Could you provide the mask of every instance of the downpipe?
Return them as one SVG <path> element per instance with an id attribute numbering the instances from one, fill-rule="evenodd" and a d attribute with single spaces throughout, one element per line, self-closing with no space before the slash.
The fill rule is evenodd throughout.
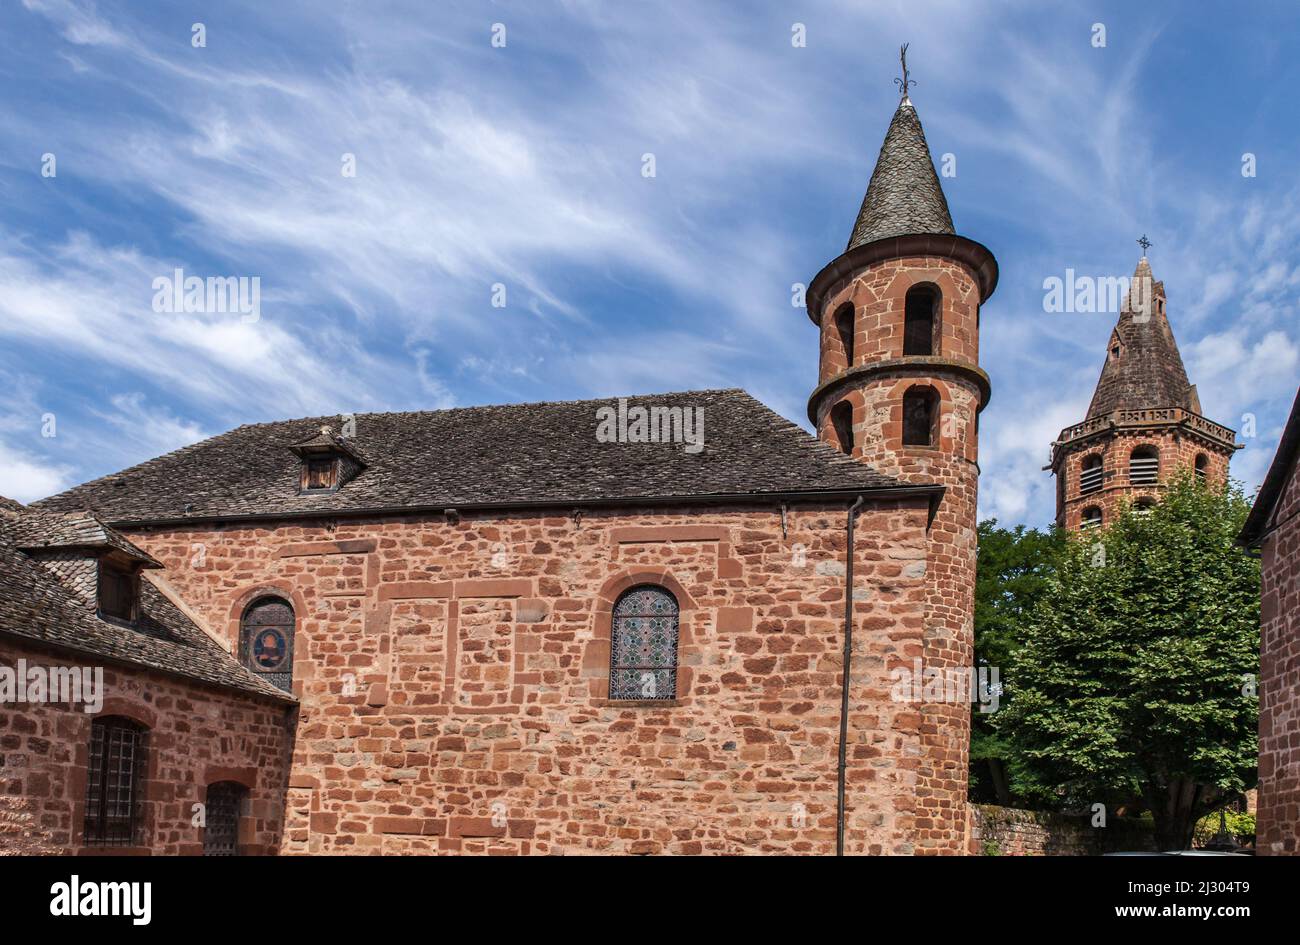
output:
<path id="1" fill-rule="evenodd" d="M 845 580 L 845 610 L 843 640 L 841 709 L 838 756 L 837 808 L 837 841 L 836 856 L 844 856 L 845 806 L 848 723 L 850 693 L 852 636 L 854 536 L 856 515 L 865 501 L 860 494 L 849 508 L 847 516 L 847 550 Z"/>

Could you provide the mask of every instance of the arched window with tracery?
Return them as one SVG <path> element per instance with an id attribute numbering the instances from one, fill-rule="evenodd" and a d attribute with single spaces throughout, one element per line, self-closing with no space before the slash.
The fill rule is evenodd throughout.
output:
<path id="1" fill-rule="evenodd" d="M 627 589 L 617 600 L 612 613 L 611 646 L 610 700 L 667 700 L 676 698 L 679 621 L 679 605 L 674 595 L 661 586 L 646 584 Z"/>
<path id="2" fill-rule="evenodd" d="M 295 619 L 292 605 L 279 597 L 265 597 L 253 602 L 246 610 L 241 624 L 240 639 L 240 658 L 243 665 L 272 684 L 286 691 L 292 691 Z"/>

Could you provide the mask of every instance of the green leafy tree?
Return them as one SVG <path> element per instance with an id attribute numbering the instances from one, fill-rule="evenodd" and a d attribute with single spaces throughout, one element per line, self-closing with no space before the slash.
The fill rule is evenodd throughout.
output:
<path id="1" fill-rule="evenodd" d="M 1028 640 L 1015 652 L 1006 681 L 1008 704 L 994 717 L 996 729 L 1041 783 L 1053 786 L 1065 807 L 1104 803 L 1113 814 L 1120 807 L 1151 812 L 1159 840 L 1170 850 L 1189 846 L 1196 821 L 1230 797 L 1255 785 L 1258 707 L 1255 692 L 1259 646 L 1259 564 L 1233 544 L 1250 506 L 1237 486 L 1222 493 L 1204 488 L 1190 474 L 1178 479 L 1151 510 L 1128 508 L 1106 530 L 1084 532 L 1070 541 L 1028 621 Z"/>
<path id="2" fill-rule="evenodd" d="M 996 518 L 979 523 L 974 627 L 976 663 L 981 666 L 996 667 L 1000 675 L 1008 670 L 1012 653 L 1025 641 L 1028 618 L 1046 590 L 1049 577 L 1066 542 L 1065 532 L 1055 529 L 1042 531 L 1018 525 L 1010 529 L 999 527 Z M 1007 738 L 992 726 L 993 713 L 982 712 L 977 704 L 972 711 L 971 775 L 972 795 L 977 799 L 992 800 L 1004 806 L 1017 805 L 1037 806 L 1056 799 L 1035 780 L 1033 772 L 1020 762 Z"/>

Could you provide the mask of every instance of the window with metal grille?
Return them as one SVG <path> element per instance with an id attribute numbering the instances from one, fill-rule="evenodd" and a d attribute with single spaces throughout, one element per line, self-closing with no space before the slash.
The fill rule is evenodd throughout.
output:
<path id="1" fill-rule="evenodd" d="M 831 415 L 831 420 L 841 451 L 847 455 L 852 453 L 854 446 L 852 424 L 852 405 L 846 401 L 841 401 L 832 408 Z"/>
<path id="2" fill-rule="evenodd" d="M 1086 529 L 1100 527 L 1103 522 L 1103 514 L 1100 508 L 1096 507 L 1090 507 L 1083 510 L 1081 514 L 1081 529 Z"/>
<path id="3" fill-rule="evenodd" d="M 83 834 L 85 843 L 92 846 L 128 846 L 141 845 L 143 791 L 147 745 L 147 729 L 129 719 L 110 717 L 95 720 L 92 725 Z"/>
<path id="4" fill-rule="evenodd" d="M 98 583 L 98 607 L 101 615 L 128 621 L 135 619 L 137 579 L 131 571 L 106 561 L 101 561 L 99 566 Z"/>
<path id="5" fill-rule="evenodd" d="M 248 606 L 241 624 L 240 645 L 240 661 L 251 671 L 260 675 L 272 684 L 286 691 L 292 691 L 295 618 L 291 604 L 279 598 L 262 598 Z"/>
<path id="6" fill-rule="evenodd" d="M 923 386 L 909 388 L 904 394 L 902 408 L 902 442 L 904 446 L 937 446 L 938 396 L 933 388 Z"/>
<path id="7" fill-rule="evenodd" d="M 1130 455 L 1129 470 L 1129 480 L 1131 485 L 1148 485 L 1157 483 L 1159 474 L 1159 455 L 1155 447 L 1143 446 L 1134 449 Z"/>
<path id="8" fill-rule="evenodd" d="M 611 633 L 611 657 L 610 698 L 632 700 L 651 699 L 662 700 L 675 698 L 679 623 L 678 601 L 668 590 L 656 585 L 640 585 L 627 591 L 619 597 L 613 609 Z"/>
<path id="9" fill-rule="evenodd" d="M 939 324 L 940 294 L 934 286 L 922 285 L 911 288 L 905 297 L 903 355 L 929 356 L 939 353 L 937 340 Z"/>
<path id="10" fill-rule="evenodd" d="M 237 855 L 239 817 L 247 794 L 246 788 L 235 782 L 218 782 L 208 786 L 206 800 L 206 819 L 204 833 L 204 856 L 232 856 Z"/>
<path id="11" fill-rule="evenodd" d="M 1194 466 L 1195 474 L 1198 480 L 1203 483 L 1207 480 L 1209 467 L 1208 455 L 1202 453 L 1197 455 L 1195 459 Z"/>
<path id="12" fill-rule="evenodd" d="M 1081 463 L 1080 484 L 1080 494 L 1088 494 L 1100 490 L 1104 481 L 1103 460 L 1101 456 L 1094 455 L 1085 458 Z"/>
<path id="13" fill-rule="evenodd" d="M 845 356 L 847 366 L 852 368 L 854 361 L 854 347 L 855 313 L 852 303 L 844 303 L 835 313 L 834 322 Z"/>

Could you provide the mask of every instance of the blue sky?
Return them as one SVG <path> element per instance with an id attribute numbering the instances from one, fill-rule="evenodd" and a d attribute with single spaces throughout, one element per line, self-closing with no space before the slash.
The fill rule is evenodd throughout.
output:
<path id="1" fill-rule="evenodd" d="M 981 514 L 1040 526 L 1052 517 L 1053 480 L 1042 470 L 1053 435 L 1085 414 L 1115 315 L 1044 313 L 1044 278 L 1131 275 L 1146 232 L 1155 276 L 1165 282 L 1174 329 L 1207 416 L 1240 430 L 1248 412 L 1258 428 L 1232 466 L 1252 492 L 1266 470 L 1300 376 L 1300 172 L 1295 88 L 1300 87 L 1300 36 L 1294 4 L 870 2 L 517 2 L 221 3 L 20 0 L 0 11 L 0 493 L 29 501 L 243 423 L 315 415 L 740 386 L 799 423 L 816 377 L 817 335 L 790 292 L 842 251 L 896 101 L 897 45 L 909 41 L 915 101 L 935 155 L 955 155 L 957 175 L 943 181 L 958 231 L 991 247 L 1001 263 L 1001 285 L 982 313 L 981 360 L 995 391 L 981 422 Z M 188 275 L 261 277 L 261 320 L 249 323 L 235 314 L 154 312 L 152 281 L 180 266 Z M 792 46 L 792 24 L 806 25 L 807 47 Z M 206 47 L 191 45 L 193 23 L 205 24 Z M 493 23 L 505 24 L 505 48 L 492 47 Z M 1242 177 L 1244 153 L 1255 154 L 1257 176 Z M 340 172 L 344 153 L 356 155 L 356 177 Z M 642 176 L 643 154 L 655 154 L 656 177 Z M 55 155 L 57 176 L 41 176 L 44 154 Z M 505 308 L 491 305 L 496 283 L 506 286 Z M 1093 46 L 1094 23 L 1105 24 L 1105 47 Z"/>

